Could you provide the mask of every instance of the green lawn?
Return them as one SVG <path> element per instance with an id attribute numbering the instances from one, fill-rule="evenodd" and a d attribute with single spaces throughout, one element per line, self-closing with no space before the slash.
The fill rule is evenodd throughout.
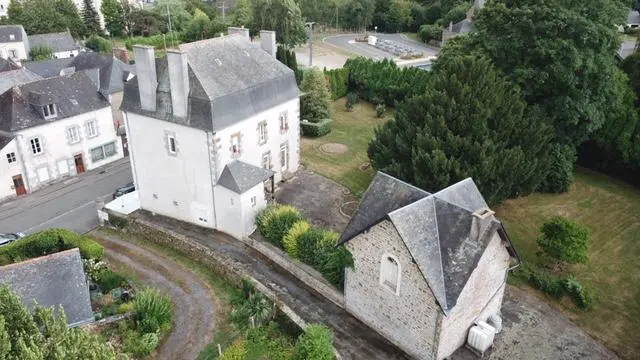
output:
<path id="1" fill-rule="evenodd" d="M 585 170 L 579 170 L 576 174 L 576 181 L 568 193 L 559 195 L 535 194 L 522 198 L 507 201 L 496 209 L 497 214 L 504 223 L 520 254 L 524 261 L 538 262 L 536 240 L 539 235 L 539 229 L 545 220 L 555 215 L 561 215 L 577 220 L 591 229 L 591 243 L 589 251 L 590 264 L 570 266 L 569 270 L 584 284 L 595 291 L 598 300 L 592 310 L 585 312 L 577 310 L 569 301 L 557 301 L 541 296 L 565 312 L 572 320 L 624 359 L 635 359 L 640 351 L 640 337 L 635 331 L 640 325 L 640 230 L 640 190 L 602 175 Z"/>
<path id="2" fill-rule="evenodd" d="M 368 187 L 374 173 L 370 167 L 364 171 L 360 169 L 361 165 L 368 164 L 368 158 L 366 152 L 368 144 L 373 136 L 373 131 L 376 126 L 384 123 L 392 117 L 392 112 L 388 111 L 383 118 L 377 118 L 374 106 L 365 102 L 356 105 L 352 112 L 345 111 L 345 99 L 339 99 L 332 104 L 332 131 L 328 135 L 316 139 L 302 138 L 302 164 L 306 167 L 338 182 L 346 186 L 356 194 L 363 192 Z M 349 151 L 340 155 L 329 155 L 319 150 L 319 146 L 326 143 L 339 143 L 347 145 Z"/>

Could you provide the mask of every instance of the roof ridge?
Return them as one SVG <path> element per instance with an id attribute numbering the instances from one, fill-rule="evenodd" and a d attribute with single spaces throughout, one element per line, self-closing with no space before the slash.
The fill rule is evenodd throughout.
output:
<path id="1" fill-rule="evenodd" d="M 416 189 L 429 195 L 429 196 L 432 195 L 432 194 L 419 187 L 416 186 L 402 180 L 386 173 L 382 171 L 378 170 L 377 173 L 377 174 L 381 174 L 394 180 L 410 187 Z"/>
<path id="2" fill-rule="evenodd" d="M 432 201 L 433 211 L 433 217 L 435 224 L 436 240 L 437 250 L 439 255 L 440 261 L 440 267 L 439 265 L 444 294 L 443 294 L 445 306 L 441 306 L 446 315 L 449 308 L 446 295 L 447 291 L 446 286 L 446 282 L 444 278 L 444 269 L 443 264 L 442 253 L 440 243 L 440 235 L 439 231 L 437 211 L 436 207 L 435 202 L 436 197 L 434 195 L 434 201 Z M 426 198 L 430 198 L 430 196 Z"/>

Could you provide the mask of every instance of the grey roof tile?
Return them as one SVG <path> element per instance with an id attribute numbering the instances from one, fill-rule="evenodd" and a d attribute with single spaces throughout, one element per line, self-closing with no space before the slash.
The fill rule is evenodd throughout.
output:
<path id="1" fill-rule="evenodd" d="M 10 71 L 0 72 L 0 95 L 12 87 L 18 85 L 24 84 L 43 79 L 42 77 L 32 72 L 25 68 Z"/>
<path id="2" fill-rule="evenodd" d="M 22 42 L 24 37 L 26 36 L 24 29 L 21 25 L 0 25 L 0 43 L 18 42 Z M 11 39 L 10 35 L 13 35 L 15 38 Z"/>
<path id="3" fill-rule="evenodd" d="M 472 20 L 468 19 L 465 19 L 455 24 L 453 24 L 452 28 L 452 32 L 455 33 L 461 33 L 459 34 L 467 33 L 471 32 L 472 28 Z"/>
<path id="4" fill-rule="evenodd" d="M 45 79 L 12 87 L 0 96 L 0 131 L 15 132 L 23 129 L 56 121 L 110 106 L 104 97 L 97 92 L 98 88 L 89 74 L 92 70 L 73 73 L 67 76 Z M 38 113 L 35 104 L 56 103 L 57 115 L 55 119 L 46 120 Z"/>
<path id="5" fill-rule="evenodd" d="M 107 95 L 123 91 L 126 78 L 125 74 L 134 73 L 135 71 L 134 67 L 110 56 L 101 55 L 94 52 L 82 52 L 68 63 L 68 67 L 74 67 L 76 71 L 91 69 L 98 69 L 100 74 L 100 92 Z"/>
<path id="6" fill-rule="evenodd" d="M 634 10 L 630 10 L 628 13 L 627 22 L 627 24 L 640 24 L 640 14 L 639 12 Z"/>
<path id="7" fill-rule="evenodd" d="M 44 78 L 47 78 L 60 76 L 60 72 L 64 69 L 69 67 L 69 63 L 74 59 L 72 58 L 65 58 L 61 59 L 53 59 L 41 61 L 28 62 L 24 62 L 23 66 L 33 72 Z"/>
<path id="8" fill-rule="evenodd" d="M 12 60 L 0 58 L 0 73 L 2 72 L 15 70 L 20 69 L 20 66 L 14 63 Z"/>
<path id="9" fill-rule="evenodd" d="M 11 136 L 0 135 L 0 150 L 1 150 L 10 143 L 13 139 L 13 137 Z M 4 159 L 0 159 L 0 161 L 2 160 Z"/>
<path id="10" fill-rule="evenodd" d="M 28 36 L 30 48 L 33 48 L 37 46 L 43 46 L 51 48 L 55 52 L 69 51 L 78 49 L 78 47 L 75 43 L 70 33 L 68 32 L 52 33 L 33 35 Z"/>
<path id="11" fill-rule="evenodd" d="M 272 171 L 251 165 L 241 161 L 235 161 L 226 165 L 216 184 L 222 186 L 239 194 L 241 194 L 266 180 L 274 174 Z"/>
<path id="12" fill-rule="evenodd" d="M 424 277 L 437 301 L 447 315 L 456 304 L 458 298 L 494 234 L 501 228 L 500 236 L 504 238 L 501 223 L 492 217 L 485 231 L 477 238 L 470 238 L 474 212 L 488 206 L 472 180 L 465 179 L 441 191 L 431 195 L 425 192 L 414 193 L 414 197 L 407 196 L 408 184 L 379 172 L 365 194 L 355 214 L 341 238 L 339 244 L 344 243 L 386 217 L 392 222 Z M 509 254 L 515 251 L 507 238 L 510 248 Z M 354 223 L 359 226 L 350 228 Z"/>
<path id="13" fill-rule="evenodd" d="M 93 314 L 91 306 L 88 286 L 84 272 L 79 250 L 77 248 L 54 254 L 0 267 L 0 284 L 6 284 L 21 300 L 26 307 L 32 308 L 34 299 L 42 307 L 62 306 L 66 314 L 68 324 L 72 326 L 84 324 L 93 321 Z"/>
<path id="14" fill-rule="evenodd" d="M 126 84 L 122 110 L 209 131 L 218 131 L 250 116 L 266 110 L 289 100 L 297 98 L 300 94 L 293 71 L 258 47 L 254 46 L 240 35 L 228 36 L 179 45 L 179 49 L 187 54 L 189 70 L 190 96 L 189 113 L 187 119 L 176 118 L 172 115 L 166 59 L 157 60 L 156 72 L 158 80 L 157 101 L 158 105 L 155 112 L 143 111 L 140 106 L 137 77 Z"/>
<path id="15" fill-rule="evenodd" d="M 347 226 L 339 239 L 338 244 L 344 243 L 377 223 L 386 217 L 389 213 L 430 195 L 429 193 L 412 185 L 405 183 L 382 172 L 377 172 L 375 176 L 362 198 L 358 210 L 350 220 Z"/>

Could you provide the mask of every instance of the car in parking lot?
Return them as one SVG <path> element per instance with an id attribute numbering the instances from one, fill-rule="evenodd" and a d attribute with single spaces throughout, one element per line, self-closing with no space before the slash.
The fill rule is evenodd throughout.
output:
<path id="1" fill-rule="evenodd" d="M 117 189 L 116 190 L 113 195 L 113 199 L 115 199 L 128 193 L 135 191 L 135 186 L 133 182 L 130 183 Z"/>
<path id="2" fill-rule="evenodd" d="M 24 237 L 26 235 L 20 232 L 16 232 L 18 233 L 0 233 L 0 246 L 8 245 L 10 243 Z"/>

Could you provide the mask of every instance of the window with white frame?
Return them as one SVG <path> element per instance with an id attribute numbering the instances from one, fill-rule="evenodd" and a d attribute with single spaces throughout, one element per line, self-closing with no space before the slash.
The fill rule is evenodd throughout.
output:
<path id="1" fill-rule="evenodd" d="M 261 122 L 258 125 L 258 143 L 261 144 L 265 144 L 267 141 L 267 122 L 266 120 Z"/>
<path id="2" fill-rule="evenodd" d="M 97 162 L 113 156 L 117 153 L 116 148 L 115 142 L 111 142 L 92 149 L 90 150 L 90 154 L 93 162 Z"/>
<path id="3" fill-rule="evenodd" d="M 11 163 L 9 164 L 16 162 L 16 157 L 15 152 L 11 152 L 6 154 L 8 163 Z"/>
<path id="4" fill-rule="evenodd" d="M 78 126 L 72 126 L 67 128 L 67 137 L 69 144 L 75 144 L 79 142 L 80 142 L 80 130 Z"/>
<path id="5" fill-rule="evenodd" d="M 43 107 L 44 118 L 46 119 L 54 118 L 57 116 L 57 112 L 55 104 L 49 104 L 44 106 Z"/>
<path id="6" fill-rule="evenodd" d="M 42 153 L 43 150 L 40 138 L 36 137 L 31 139 L 30 138 L 30 143 L 32 154 L 35 155 Z"/>
<path id="7" fill-rule="evenodd" d="M 288 148 L 288 144 L 286 143 L 282 143 L 280 149 L 280 160 L 281 170 L 285 171 L 288 169 L 289 157 Z"/>
<path id="8" fill-rule="evenodd" d="M 289 112 L 285 111 L 281 113 L 279 118 L 280 120 L 280 130 L 283 132 L 287 131 L 289 129 L 288 118 L 288 113 Z"/>
<path id="9" fill-rule="evenodd" d="M 97 121 L 94 119 L 90 120 L 89 120 L 86 125 L 87 135 L 88 138 L 92 138 L 98 136 L 98 128 Z"/>
<path id="10" fill-rule="evenodd" d="M 384 255 L 381 260 L 380 273 L 380 284 L 392 291 L 397 295 L 399 294 L 400 274 L 400 266 L 396 258 L 390 255 Z"/>
<path id="11" fill-rule="evenodd" d="M 272 168 L 271 157 L 271 153 L 269 152 L 265 152 L 262 156 L 262 167 L 265 169 L 269 170 Z"/>
<path id="12" fill-rule="evenodd" d="M 171 154 L 175 154 L 177 153 L 176 142 L 175 137 L 169 134 L 167 140 L 168 138 L 169 151 Z"/>
<path id="13" fill-rule="evenodd" d="M 241 150 L 240 143 L 240 135 L 239 133 L 231 136 L 231 147 L 230 149 L 233 155 L 239 155 Z"/>

